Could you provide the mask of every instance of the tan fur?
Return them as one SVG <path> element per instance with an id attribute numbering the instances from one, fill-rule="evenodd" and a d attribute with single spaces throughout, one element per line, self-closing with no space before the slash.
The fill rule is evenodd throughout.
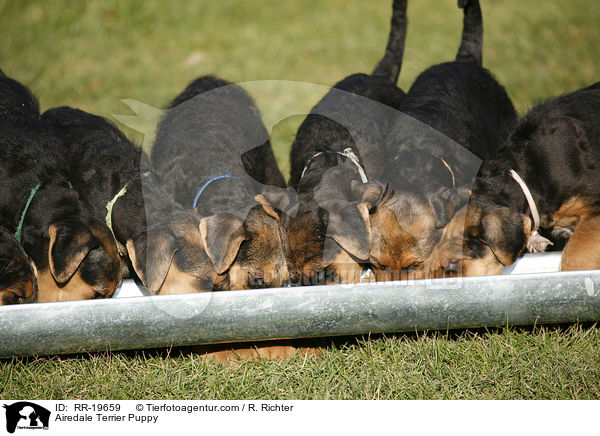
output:
<path id="1" fill-rule="evenodd" d="M 313 272 L 318 271 L 324 271 L 325 267 L 322 256 L 323 244 L 323 236 L 315 233 L 313 221 L 305 216 L 299 216 L 295 219 L 290 221 L 287 231 L 287 240 L 289 249 L 288 258 L 289 269 L 292 275 L 291 279 L 296 285 L 312 276 Z"/>
<path id="2" fill-rule="evenodd" d="M 195 277 L 182 271 L 173 263 L 172 263 L 165 279 L 157 294 L 162 295 L 182 294 L 200 292 L 210 292 L 212 289 L 197 289 L 197 281 Z"/>
<path id="3" fill-rule="evenodd" d="M 0 305 L 17 303 L 19 302 L 19 298 L 23 299 L 30 300 L 34 297 L 34 285 L 32 281 L 26 280 L 24 280 L 17 283 L 11 287 L 0 290 Z"/>
<path id="4" fill-rule="evenodd" d="M 58 284 L 55 280 L 50 270 L 48 269 L 43 271 L 39 271 L 37 279 L 38 283 L 38 302 L 52 302 L 67 301 L 91 299 L 96 297 L 95 291 L 79 277 L 79 273 L 74 274 L 65 284 Z"/>
<path id="5" fill-rule="evenodd" d="M 424 270 L 428 277 L 435 278 L 442 278 L 447 277 L 446 270 L 450 262 L 456 260 L 460 260 L 461 270 L 458 275 L 462 275 L 462 262 L 465 257 L 463 247 L 463 241 L 467 208 L 466 206 L 456 212 L 456 213 L 444 228 L 440 239 L 435 246 L 430 256 L 424 263 Z"/>
<path id="6" fill-rule="evenodd" d="M 278 221 L 280 220 L 279 215 L 274 208 L 262 194 L 259 194 L 255 196 L 255 201 L 261 205 L 265 213 L 273 218 Z"/>
<path id="7" fill-rule="evenodd" d="M 332 263 L 327 268 L 328 271 L 335 271 L 335 278 L 332 282 L 343 284 L 354 283 L 358 283 L 361 281 L 360 277 L 362 269 L 361 265 L 356 262 L 347 252 L 342 250 L 336 257 Z"/>
<path id="8" fill-rule="evenodd" d="M 291 358 L 297 355 L 305 356 L 314 358 L 321 355 L 321 351 L 319 348 L 302 346 L 286 345 L 294 341 L 278 340 L 247 344 L 224 344 L 208 345 L 193 347 L 193 351 L 199 354 L 203 359 L 211 361 L 219 362 L 223 364 L 233 364 L 245 361 L 272 360 L 282 360 Z"/>
<path id="9" fill-rule="evenodd" d="M 590 199 L 578 196 L 574 196 L 565 201 L 557 211 L 553 215 L 550 224 L 551 227 L 564 227 L 573 230 L 581 218 L 589 216 L 591 212 Z"/>
<path id="10" fill-rule="evenodd" d="M 600 269 L 600 216 L 583 217 L 576 226 L 573 234 L 567 243 L 563 251 L 560 268 L 562 271 L 571 270 L 583 270 Z"/>
<path id="11" fill-rule="evenodd" d="M 482 258 L 472 259 L 467 256 L 463 245 L 465 230 L 476 228 L 481 218 L 481 211 L 470 209 L 464 205 L 452 218 L 444 228 L 441 237 L 430 256 L 424 264 L 424 270 L 429 278 L 442 278 L 456 276 L 476 276 L 500 274 L 504 267 L 489 247 L 485 247 L 486 253 Z M 450 263 L 458 263 L 458 272 L 448 272 Z M 494 215 L 489 223 L 492 227 L 496 224 L 494 220 Z"/>
<path id="12" fill-rule="evenodd" d="M 444 228 L 440 239 L 424 265 L 424 271 L 428 277 L 439 278 L 454 276 L 476 276 L 501 274 L 505 266 L 510 264 L 512 254 L 503 252 L 498 246 L 493 249 L 480 239 L 485 252 L 484 256 L 480 258 L 471 258 L 467 255 L 464 243 L 466 234 L 476 238 L 480 237 L 478 230 L 481 225 L 485 225 L 487 233 L 493 238 L 502 238 L 502 218 L 489 211 L 484 217 L 482 209 L 472 206 L 465 206 L 458 211 Z M 523 216 L 523 228 L 525 235 L 529 235 L 531 228 L 531 220 Z M 458 264 L 457 272 L 448 271 L 450 264 Z"/>
<path id="13" fill-rule="evenodd" d="M 429 257 L 435 238 L 435 220 L 432 209 L 427 205 L 414 198 L 401 201 L 393 199 L 378 206 L 375 211 L 370 217 L 372 232 L 371 257 L 377 281 L 401 280 L 421 278 L 419 271 L 422 267 L 423 262 Z M 411 213 L 406 213 L 407 208 L 411 208 Z"/>
<path id="14" fill-rule="evenodd" d="M 462 276 L 475 276 L 494 275 L 501 274 L 504 268 L 504 264 L 500 263 L 492 251 L 488 248 L 484 257 L 479 259 L 463 259 L 462 264 Z"/>

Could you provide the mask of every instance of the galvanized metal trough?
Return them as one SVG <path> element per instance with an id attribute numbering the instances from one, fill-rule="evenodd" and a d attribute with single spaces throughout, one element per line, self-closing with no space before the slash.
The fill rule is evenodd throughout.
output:
<path id="1" fill-rule="evenodd" d="M 166 296 L 132 296 L 142 292 L 133 281 L 127 281 L 119 292 L 119 298 L 100 300 L 6 306 L 0 306 L 0 357 L 43 355 L 111 350 L 119 350 L 289 338 L 300 338 L 490 326 L 523 325 L 600 320 L 600 271 L 556 272 L 560 258 L 560 253 L 526 255 L 502 275 L 481 277 L 320 286 L 206 293 Z"/>

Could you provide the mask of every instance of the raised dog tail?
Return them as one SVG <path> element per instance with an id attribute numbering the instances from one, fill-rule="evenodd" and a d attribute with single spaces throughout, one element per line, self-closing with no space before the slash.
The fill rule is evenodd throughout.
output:
<path id="1" fill-rule="evenodd" d="M 483 31 L 483 25 L 481 8 L 478 0 L 458 0 L 458 7 L 464 10 L 463 30 L 461 44 L 457 53 L 456 61 L 465 62 L 472 62 L 480 66 L 482 65 Z"/>
<path id="2" fill-rule="evenodd" d="M 393 0 L 393 12 L 391 22 L 391 26 L 385 54 L 373 71 L 372 75 L 379 77 L 395 85 L 398 79 L 402 63 L 404 51 L 407 23 L 406 11 L 407 7 L 407 0 Z"/>

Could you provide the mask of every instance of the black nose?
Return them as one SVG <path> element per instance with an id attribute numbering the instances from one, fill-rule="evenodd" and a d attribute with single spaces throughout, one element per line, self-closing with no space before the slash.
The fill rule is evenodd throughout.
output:
<path id="1" fill-rule="evenodd" d="M 296 270 L 293 270 L 289 272 L 289 281 L 290 285 L 299 285 L 301 280 L 301 274 L 300 272 Z"/>
<path id="2" fill-rule="evenodd" d="M 450 259 L 447 266 L 443 268 L 446 275 L 456 275 L 460 274 L 461 267 L 461 263 L 459 259 Z"/>

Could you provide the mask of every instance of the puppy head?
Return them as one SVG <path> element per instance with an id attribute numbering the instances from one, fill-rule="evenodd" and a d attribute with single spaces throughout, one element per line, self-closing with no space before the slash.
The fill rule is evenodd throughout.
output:
<path id="1" fill-rule="evenodd" d="M 157 225 L 127 242 L 126 249 L 132 265 L 138 276 L 149 290 L 159 295 L 211 291 L 215 280 L 216 274 L 206 253 L 203 240 L 200 232 L 200 222 L 195 213 L 182 211 L 171 213 L 165 225 Z"/>
<path id="2" fill-rule="evenodd" d="M 375 207 L 385 187 L 377 182 L 360 183 L 356 178 L 358 174 L 353 163 L 348 160 L 326 171 L 321 180 L 314 190 L 314 202 L 308 195 L 303 210 L 315 209 L 304 216 L 311 218 L 312 226 L 303 232 L 308 232 L 307 237 L 318 240 L 309 245 L 315 253 L 305 252 L 305 259 L 322 268 L 327 268 L 327 275 L 339 282 L 344 283 L 354 281 L 355 271 L 363 268 L 360 264 L 368 262 L 371 243 L 371 226 L 369 217 L 370 211 Z M 305 264 L 301 270 L 307 269 Z M 319 246 L 320 252 L 316 251 Z M 299 239 L 296 235 L 295 240 Z"/>
<path id="3" fill-rule="evenodd" d="M 94 219 L 83 220 L 79 218 L 70 218 L 51 224 L 48 229 L 49 244 L 48 253 L 48 268 L 40 269 L 38 274 L 39 302 L 63 301 L 110 297 L 121 282 L 121 261 L 117 251 L 113 236 L 104 223 Z"/>
<path id="4" fill-rule="evenodd" d="M 223 211 L 201 218 L 199 228 L 206 252 L 218 276 L 216 284 L 218 288 L 223 290 L 260 288 L 281 286 L 289 278 L 285 254 L 286 244 L 283 229 L 287 214 L 281 210 L 294 205 L 283 191 L 280 195 L 264 192 L 254 198 L 258 204 L 250 208 L 245 219 L 236 213 Z"/>
<path id="5" fill-rule="evenodd" d="M 445 227 L 439 240 L 425 266 L 427 273 L 430 277 L 472 276 L 500 274 L 504 267 L 513 263 L 525 247 L 531 231 L 531 222 L 530 218 L 506 207 L 494 205 L 484 205 L 476 202 L 473 202 L 459 210 Z"/>
<path id="6" fill-rule="evenodd" d="M 369 255 L 370 237 L 369 212 L 383 188 L 380 184 L 368 183 L 363 191 L 352 192 L 350 185 L 353 178 L 357 176 L 356 168 L 351 162 L 347 161 L 332 168 L 327 169 L 316 186 L 302 193 L 297 215 L 287 223 L 286 230 L 288 245 L 288 260 L 290 267 L 290 275 L 292 283 L 305 284 L 345 283 L 355 281 L 353 273 L 362 269 L 361 262 L 366 263 Z"/>
<path id="7" fill-rule="evenodd" d="M 429 201 L 420 195 L 413 193 L 388 190 L 370 215 L 372 238 L 370 258 L 377 280 L 398 280 L 404 278 L 418 278 L 417 271 L 421 268 L 424 261 L 429 255 L 439 235 L 436 213 Z"/>
<path id="8" fill-rule="evenodd" d="M 326 226 L 318 212 L 322 212 L 314 202 L 303 198 L 298 214 L 287 222 L 286 233 L 288 247 L 287 258 L 290 274 L 290 283 L 295 284 L 312 285 L 325 284 L 326 266 L 323 260 L 323 255 L 326 230 Z"/>
<path id="9" fill-rule="evenodd" d="M 35 267 L 21 246 L 14 237 L 4 230 L 0 228 L 0 305 L 35 302 L 37 299 L 37 283 L 35 275 Z"/>

